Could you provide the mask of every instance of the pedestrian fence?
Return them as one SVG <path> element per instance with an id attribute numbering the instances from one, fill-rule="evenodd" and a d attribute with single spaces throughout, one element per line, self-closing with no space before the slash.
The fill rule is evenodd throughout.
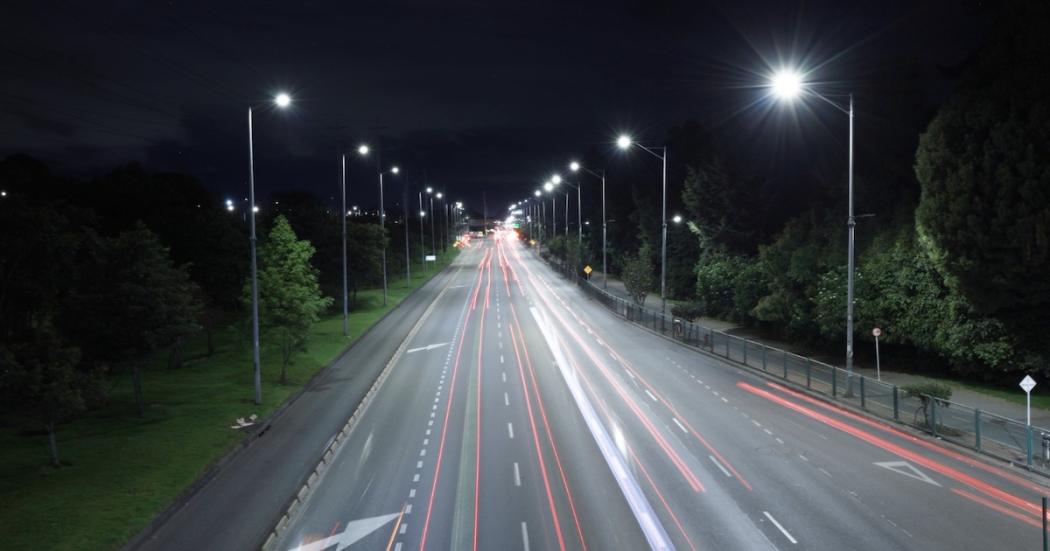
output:
<path id="1" fill-rule="evenodd" d="M 619 316 L 645 328 L 738 364 L 748 366 L 885 419 L 911 426 L 939 438 L 977 450 L 988 455 L 1050 474 L 1050 429 L 1033 426 L 959 403 L 924 395 L 912 395 L 897 386 L 839 368 L 820 361 L 710 328 L 698 323 L 648 309 L 634 302 L 612 294 L 561 264 L 545 259 L 554 270 L 576 283 L 589 296 Z"/>

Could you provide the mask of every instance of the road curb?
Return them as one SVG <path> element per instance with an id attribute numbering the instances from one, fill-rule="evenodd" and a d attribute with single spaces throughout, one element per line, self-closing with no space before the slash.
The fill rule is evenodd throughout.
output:
<path id="1" fill-rule="evenodd" d="M 412 291 L 397 305 L 381 316 L 328 363 L 322 367 L 297 391 L 290 396 L 268 416 L 259 423 L 258 428 L 227 453 L 208 464 L 202 474 L 192 483 L 177 495 L 170 504 L 153 518 L 150 523 L 120 547 L 121 551 L 132 551 L 151 539 L 161 527 L 190 503 L 196 495 L 222 472 L 233 460 L 237 458 L 266 433 L 299 398 L 314 387 L 319 379 L 348 354 L 383 321 L 400 310 L 407 301 L 450 267 L 451 263 L 433 274 L 430 279 Z"/>

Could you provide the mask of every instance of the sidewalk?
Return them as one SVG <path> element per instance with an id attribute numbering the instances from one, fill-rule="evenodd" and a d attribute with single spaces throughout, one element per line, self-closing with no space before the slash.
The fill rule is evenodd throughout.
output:
<path id="1" fill-rule="evenodd" d="M 816 353 L 794 343 L 761 336 L 747 328 L 727 321 L 704 317 L 694 321 L 709 328 L 803 356 L 807 355 L 817 360 L 839 367 L 843 367 L 843 357 L 833 357 L 824 353 Z M 988 394 L 976 391 L 948 382 L 953 392 L 951 400 L 958 403 L 1019 421 L 1023 423 L 1026 417 L 1025 406 Z M 927 382 L 945 382 L 913 374 L 894 371 L 885 367 L 889 362 L 884 359 L 880 377 L 883 382 L 899 386 Z M 1041 427 L 1050 427 L 1050 410 L 1032 407 L 1032 424 Z M 630 300 L 622 281 L 610 275 L 607 290 L 610 294 Z M 645 307 L 658 312 L 660 308 L 660 296 L 655 293 L 649 293 L 645 301 Z M 855 364 L 855 371 L 870 378 L 875 378 L 875 367 Z M 590 281 L 602 288 L 602 274 L 598 270 L 591 274 Z"/>

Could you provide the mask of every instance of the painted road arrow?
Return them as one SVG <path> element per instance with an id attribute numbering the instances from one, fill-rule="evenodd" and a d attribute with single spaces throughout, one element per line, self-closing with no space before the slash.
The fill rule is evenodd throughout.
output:
<path id="1" fill-rule="evenodd" d="M 884 468 L 902 475 L 916 479 L 939 487 L 941 485 L 937 482 L 911 464 L 905 461 L 890 461 L 888 462 L 875 462 L 874 465 Z"/>
<path id="2" fill-rule="evenodd" d="M 426 346 L 417 348 L 409 349 L 405 352 L 409 354 L 421 351 L 428 351 L 433 349 L 442 347 L 447 345 L 450 343 L 445 343 L 431 344 Z"/>
<path id="3" fill-rule="evenodd" d="M 391 514 L 378 516 L 349 522 L 343 532 L 332 536 L 295 547 L 290 551 L 320 551 L 337 544 L 336 551 L 345 549 L 399 516 L 402 513 L 393 513 Z"/>

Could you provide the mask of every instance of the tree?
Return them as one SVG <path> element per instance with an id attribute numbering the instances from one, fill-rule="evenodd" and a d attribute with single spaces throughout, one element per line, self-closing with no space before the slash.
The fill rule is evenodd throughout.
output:
<path id="1" fill-rule="evenodd" d="M 201 307 L 196 284 L 190 280 L 186 266 L 175 266 L 158 237 L 140 222 L 134 228 L 113 238 L 104 238 L 94 235 L 90 238 L 81 273 L 69 302 L 69 313 L 63 317 L 71 334 L 76 336 L 86 357 L 94 362 L 123 365 L 131 368 L 136 414 L 142 418 L 144 411 L 140 365 L 146 355 L 166 346 L 178 345 L 199 329 L 197 319 Z"/>
<path id="2" fill-rule="evenodd" d="M 92 387 L 98 387 L 98 378 L 76 370 L 80 357 L 79 350 L 62 342 L 50 326 L 40 328 L 28 341 L 0 345 L 0 396 L 4 399 L 5 409 L 13 410 L 23 417 L 39 423 L 47 430 L 52 466 L 60 467 L 56 435 L 56 425 L 85 409 L 85 395 L 92 393 Z"/>
<path id="3" fill-rule="evenodd" d="M 321 294 L 317 270 L 309 263 L 316 250 L 309 242 L 299 240 L 288 221 L 282 214 L 275 219 L 267 241 L 260 249 L 258 280 L 259 312 L 261 328 L 277 336 L 282 356 L 281 384 L 287 384 L 287 369 L 293 352 L 305 349 L 312 324 L 319 320 L 320 313 L 332 304 L 332 299 Z M 244 294 L 246 304 L 251 307 L 250 281 L 245 283 Z"/>
<path id="4" fill-rule="evenodd" d="M 651 258 L 652 254 L 648 246 L 643 246 L 636 256 L 632 256 L 625 261 L 622 275 L 624 284 L 629 295 L 637 304 L 644 305 L 647 294 L 652 290 L 655 285 L 654 267 Z"/>
<path id="5" fill-rule="evenodd" d="M 362 286 L 379 285 L 382 280 L 382 252 L 387 240 L 384 229 L 377 224 L 371 223 L 347 223 L 349 269 L 349 284 L 351 295 L 351 305 L 356 308 L 358 291 Z"/>
<path id="6" fill-rule="evenodd" d="M 1050 25 L 1050 7 L 1045 2 L 1004 2 L 1004 15 L 986 50 L 970 70 L 953 100 L 941 109 L 921 138 L 914 167 L 921 186 L 921 199 L 916 213 L 921 235 L 933 241 L 933 260 L 950 285 L 964 295 L 978 311 L 997 316 L 1018 332 L 1027 332 L 1045 326 L 1050 298 L 1050 279 L 1032 276 L 1050 271 L 1050 157 L 1046 154 L 1050 135 L 1050 46 L 1045 34 Z"/>

